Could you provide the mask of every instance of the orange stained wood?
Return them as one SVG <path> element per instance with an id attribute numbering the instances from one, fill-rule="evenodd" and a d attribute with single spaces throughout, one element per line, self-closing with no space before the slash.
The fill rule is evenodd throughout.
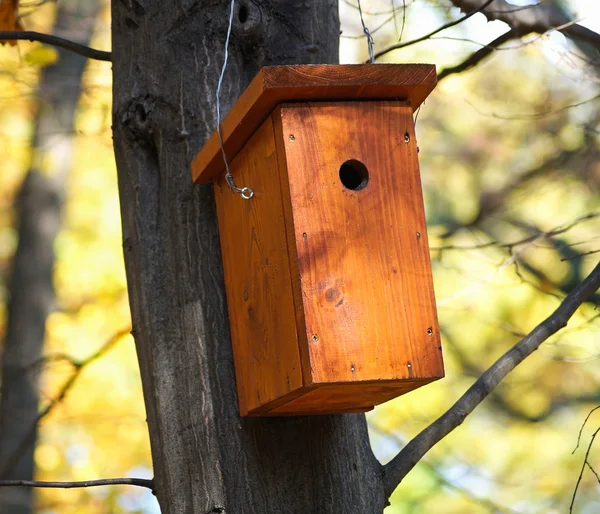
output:
<path id="1" fill-rule="evenodd" d="M 433 378 L 425 381 L 379 381 L 371 383 L 361 383 L 323 384 L 316 387 L 306 388 L 304 394 L 288 401 L 274 408 L 267 413 L 270 415 L 279 415 L 283 414 L 290 415 L 306 413 L 318 414 L 358 412 L 365 412 L 371 410 L 374 406 L 389 400 L 433 380 Z"/>
<path id="2" fill-rule="evenodd" d="M 311 65 L 275 66 L 262 68 L 228 113 L 221 125 L 225 149 L 230 161 L 238 153 L 250 137 L 278 104 L 285 101 L 328 100 L 366 100 L 405 99 L 409 101 L 413 110 L 417 108 L 434 88 L 437 81 L 435 66 L 430 64 L 364 64 L 360 65 Z M 215 132 L 192 162 L 192 178 L 195 183 L 208 183 L 217 179 L 224 170 L 218 138 Z"/>
<path id="3" fill-rule="evenodd" d="M 240 409 L 242 416 L 289 392 L 301 388 L 303 384 L 296 327 L 296 317 L 292 288 L 285 226 L 283 217 L 281 192 L 272 120 L 268 118 L 255 133 L 231 164 L 231 170 L 238 184 L 252 186 L 255 196 L 247 202 L 238 195 L 230 192 L 223 176 L 215 186 L 215 192 L 233 348 Z"/>
<path id="4" fill-rule="evenodd" d="M 402 101 L 379 101 L 375 102 L 335 102 L 284 104 L 273 114 L 285 151 L 285 181 L 289 188 L 294 240 L 290 248 L 298 254 L 289 258 L 298 262 L 305 336 L 299 340 L 310 364 L 310 383 L 350 382 L 384 380 L 407 380 L 415 383 L 443 377 L 443 367 L 431 272 L 425 219 L 411 106 Z M 361 190 L 347 189 L 340 180 L 340 166 L 350 159 L 366 165 L 369 180 Z"/>

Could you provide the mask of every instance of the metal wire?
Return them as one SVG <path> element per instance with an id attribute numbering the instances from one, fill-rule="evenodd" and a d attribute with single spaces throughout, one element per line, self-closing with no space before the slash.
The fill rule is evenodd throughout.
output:
<path id="1" fill-rule="evenodd" d="M 228 48 L 233 22 L 234 9 L 235 5 L 235 0 L 231 0 L 230 9 L 229 22 L 226 39 L 224 53 L 224 60 L 217 86 L 216 95 L 217 127 L 217 132 L 221 150 L 226 170 L 225 178 L 231 191 L 240 195 L 245 199 L 250 199 L 254 194 L 253 188 L 245 187 L 239 188 L 236 184 L 234 179 L 230 171 L 229 165 L 225 151 L 221 130 L 221 121 L 220 98 L 221 89 L 224 76 L 226 69 L 228 58 Z"/>
<path id="2" fill-rule="evenodd" d="M 375 62 L 374 49 L 374 42 L 373 38 L 371 34 L 366 26 L 363 16 L 360 0 L 356 0 L 358 1 L 358 8 L 360 16 L 362 27 L 367 40 L 369 57 L 372 64 L 376 63 Z"/>

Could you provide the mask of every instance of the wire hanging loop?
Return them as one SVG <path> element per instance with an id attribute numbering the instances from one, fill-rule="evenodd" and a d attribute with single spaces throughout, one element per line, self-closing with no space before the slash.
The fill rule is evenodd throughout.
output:
<path id="1" fill-rule="evenodd" d="M 253 188 L 247 187 L 238 188 L 230 171 L 229 165 L 224 147 L 221 129 L 221 120 L 220 97 L 222 84 L 228 61 L 228 47 L 232 28 L 234 11 L 235 4 L 235 0 L 231 0 L 229 20 L 224 52 L 224 60 L 218 82 L 216 93 L 217 132 L 221 151 L 226 171 L 225 178 L 230 190 L 235 193 L 240 194 L 244 199 L 248 200 L 252 198 L 254 194 Z"/>
<path id="2" fill-rule="evenodd" d="M 365 23 L 361 6 L 360 0 L 357 0 L 358 4 L 358 8 L 362 27 L 367 40 L 369 58 L 371 63 L 373 64 L 375 63 L 374 48 L 374 40 L 370 32 Z"/>

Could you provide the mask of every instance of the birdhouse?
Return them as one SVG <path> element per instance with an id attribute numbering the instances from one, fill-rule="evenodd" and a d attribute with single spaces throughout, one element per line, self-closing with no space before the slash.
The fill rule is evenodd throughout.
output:
<path id="1" fill-rule="evenodd" d="M 215 132 L 191 164 L 194 183 L 213 183 L 216 203 L 240 411 L 242 416 L 294 415 L 361 412 L 444 376 L 413 119 L 414 111 L 437 84 L 434 65 L 362 65 L 308 65 L 267 67 L 261 70 L 222 122 L 222 140 L 232 176 L 238 187 L 251 188 L 253 195 L 249 200 L 229 190 L 218 136 Z"/>

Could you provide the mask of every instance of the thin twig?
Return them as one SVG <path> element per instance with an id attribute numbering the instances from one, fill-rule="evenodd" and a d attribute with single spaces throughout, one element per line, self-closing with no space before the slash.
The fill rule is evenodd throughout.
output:
<path id="1" fill-rule="evenodd" d="M 75 383 L 83 369 L 106 353 L 120 338 L 130 333 L 130 328 L 126 328 L 120 330 L 111 336 L 98 350 L 81 361 L 71 361 L 71 364 L 75 367 L 75 371 L 63 385 L 59 393 L 38 415 L 30 427 L 26 430 L 22 439 L 10 457 L 5 460 L 5 464 L 0 471 L 0 477 L 4 477 L 9 475 L 19 460 L 26 449 L 35 442 L 35 436 L 37 427 L 40 421 L 50 413 L 56 405 L 62 401 Z"/>
<path id="2" fill-rule="evenodd" d="M 521 239 L 508 243 L 503 243 L 495 241 L 490 241 L 483 243 L 468 245 L 448 245 L 436 247 L 432 246 L 429 250 L 442 252 L 450 250 L 459 251 L 463 251 L 478 250 L 493 247 L 505 248 L 510 250 L 517 246 L 527 244 L 537 239 L 541 238 L 548 239 L 564 233 L 576 226 L 581 222 L 600 216 L 600 211 L 595 211 L 578 217 L 571 222 L 567 224 L 557 227 L 546 232 L 539 232 Z"/>
<path id="3" fill-rule="evenodd" d="M 400 42 L 382 50 L 374 55 L 376 59 L 394 50 L 403 48 L 426 40 L 438 33 L 446 29 L 459 24 L 463 22 L 482 10 L 496 0 L 487 0 L 484 4 L 458 19 L 443 25 L 429 33 L 416 39 L 405 42 L 404 43 Z"/>
<path id="4" fill-rule="evenodd" d="M 0 31 L 0 41 L 19 40 L 37 41 L 65 49 L 88 58 L 103 61 L 111 61 L 111 52 L 97 50 L 64 38 L 58 36 L 32 31 Z"/>
<path id="5" fill-rule="evenodd" d="M 595 476 L 597 480 L 597 481 L 600 485 L 600 476 L 588 461 L 586 461 L 586 465 Z"/>
<path id="6" fill-rule="evenodd" d="M 580 305 L 596 292 L 600 286 L 600 262 L 590 274 L 568 295 L 551 315 L 501 357 L 489 368 L 482 375 L 450 409 L 411 441 L 383 468 L 385 490 L 388 497 L 405 477 L 432 447 L 463 423 L 465 419 L 499 384 L 514 368 L 522 362 L 552 335 L 565 326 Z"/>
<path id="7" fill-rule="evenodd" d="M 572 454 L 574 454 L 578 448 L 580 444 L 582 433 L 584 429 L 587 422 L 591 416 L 596 410 L 600 409 L 600 406 L 597 406 L 590 411 L 586 417 L 581 427 L 578 435 L 577 442 L 576 446 L 572 452 Z"/>
<path id="8" fill-rule="evenodd" d="M 585 256 L 592 255 L 598 253 L 600 253 L 600 249 L 596 250 L 593 250 L 578 254 L 573 256 L 561 258 L 560 261 L 562 262 L 577 259 Z"/>
<path id="9" fill-rule="evenodd" d="M 402 0 L 403 4 L 403 11 L 402 24 L 400 33 L 399 38 L 399 42 L 401 42 L 403 35 L 406 23 L 406 0 Z"/>
<path id="10" fill-rule="evenodd" d="M 72 488 L 81 488 L 114 485 L 128 485 L 144 487 L 154 490 L 154 481 L 150 479 L 132 478 L 111 478 L 109 479 L 101 479 L 85 481 L 69 482 L 56 482 L 38 481 L 16 480 L 0 480 L 0 486 L 5 487 L 59 488 L 69 489 Z"/>
<path id="11" fill-rule="evenodd" d="M 592 103 L 600 99 L 600 94 L 575 103 L 565 105 L 555 109 L 552 109 L 536 113 L 528 113 L 524 114 L 507 116 L 498 114 L 493 112 L 491 113 L 487 113 L 480 110 L 471 102 L 467 100 L 466 101 L 479 115 L 510 121 L 515 120 L 519 121 L 524 120 L 532 120 L 544 118 L 544 117 L 561 113 L 565 111 L 591 103 Z"/>
<path id="12" fill-rule="evenodd" d="M 599 427 L 593 434 L 590 440 L 580 472 L 576 483 L 571 501 L 569 508 L 569 513 L 572 513 L 578 489 L 583 476 L 586 465 L 588 465 L 588 458 L 595 438 L 600 431 Z"/>
<path id="13" fill-rule="evenodd" d="M 500 10 L 496 11 L 492 9 L 487 10 L 491 13 L 509 14 L 535 8 L 547 1 L 548 0 L 540 0 L 539 2 L 535 4 L 531 4 L 523 6 L 517 7 L 507 10 Z"/>
<path id="14" fill-rule="evenodd" d="M 438 82 L 442 80 L 450 75 L 460 73 L 478 64 L 496 50 L 498 47 L 507 42 L 518 37 L 518 33 L 513 29 L 511 29 L 474 53 L 459 65 L 442 70 L 438 75 Z"/>
<path id="15" fill-rule="evenodd" d="M 504 22 L 512 29 L 517 31 L 520 37 L 531 32 L 542 33 L 560 26 L 565 26 L 559 29 L 563 34 L 573 40 L 583 42 L 593 46 L 596 50 L 600 50 L 600 34 L 578 24 L 567 24 L 571 21 L 556 2 L 546 5 L 539 5 L 543 2 L 540 2 L 532 8 L 518 12 L 514 10 L 514 5 L 509 3 L 505 0 L 498 0 L 494 9 L 483 9 L 482 14 L 490 21 L 498 20 Z M 455 6 L 466 12 L 474 8 L 480 0 L 451 0 Z"/>

